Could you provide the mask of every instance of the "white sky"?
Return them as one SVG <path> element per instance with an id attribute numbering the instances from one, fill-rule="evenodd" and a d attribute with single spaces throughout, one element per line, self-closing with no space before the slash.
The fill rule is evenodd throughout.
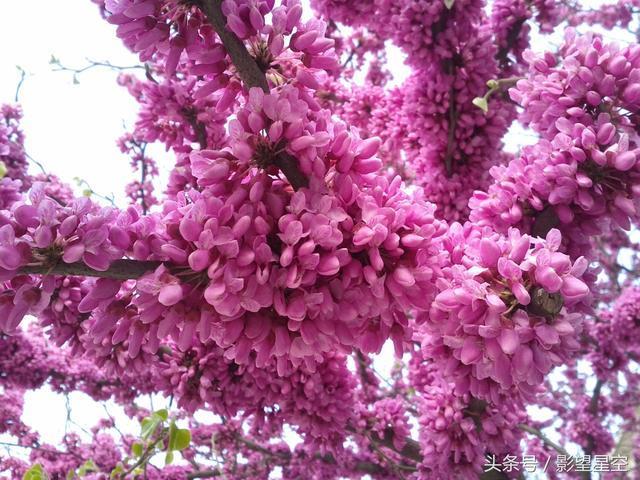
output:
<path id="1" fill-rule="evenodd" d="M 100 18 L 97 6 L 88 0 L 32 0 L 28 2 L 1 0 L 0 5 L 0 43 L 0 102 L 12 102 L 19 77 L 16 64 L 29 72 L 19 94 L 24 113 L 23 128 L 27 134 L 26 147 L 29 154 L 45 166 L 48 171 L 75 185 L 73 177 L 79 177 L 87 181 L 96 192 L 106 195 L 114 193 L 119 204 L 124 204 L 124 186 L 132 177 L 128 160 L 116 147 L 116 140 L 125 130 L 123 125 L 132 125 L 136 118 L 137 106 L 127 91 L 116 83 L 117 73 L 103 68 L 87 71 L 80 76 L 78 85 L 73 84 L 73 75 L 68 72 L 53 72 L 49 60 L 53 54 L 66 66 L 77 68 L 87 65 L 86 58 L 101 61 L 107 60 L 116 65 L 134 65 L 138 63 L 136 56 L 128 52 L 115 36 L 114 27 Z M 26 9 L 36 12 L 27 16 Z"/>
<path id="2" fill-rule="evenodd" d="M 87 57 L 96 61 L 107 60 L 116 65 L 136 65 L 137 57 L 126 50 L 115 36 L 114 27 L 101 19 L 97 6 L 88 0 L 52 1 L 48 0 L 16 1 L 0 0 L 0 103 L 13 103 L 16 87 L 20 77 L 15 65 L 22 66 L 28 73 L 20 92 L 20 101 L 24 111 L 23 128 L 27 135 L 26 148 L 30 155 L 43 164 L 48 172 L 56 174 L 74 186 L 74 176 L 86 180 L 96 192 L 106 195 L 113 194 L 118 205 L 126 205 L 124 186 L 133 178 L 128 159 L 118 149 L 115 140 L 125 132 L 124 125 L 132 125 L 137 115 L 137 104 L 126 90 L 116 84 L 117 73 L 101 67 L 81 74 L 79 84 L 74 85 L 71 72 L 53 72 L 49 60 L 53 54 L 66 66 L 77 68 L 85 66 Z M 26 394 L 24 421 L 37 429 L 45 440 L 55 445 L 63 435 L 67 414 L 64 397 L 45 389 Z M 88 429 L 100 418 L 106 417 L 103 407 L 77 391 L 71 395 L 72 420 Z M 131 433 L 137 433 L 138 425 L 128 420 L 117 406 L 109 405 L 109 410 L 118 420 L 120 428 Z M 162 407 L 156 398 L 156 408 Z M 30 171 L 37 172 L 37 167 L 33 166 Z M 162 153 L 162 147 L 153 151 Z M 79 429 L 70 425 L 70 431 Z M 27 15 L 27 10 L 37 13 Z"/>

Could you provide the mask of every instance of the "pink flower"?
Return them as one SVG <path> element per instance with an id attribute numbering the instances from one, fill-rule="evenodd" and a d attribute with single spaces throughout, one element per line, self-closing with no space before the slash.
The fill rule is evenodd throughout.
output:
<path id="1" fill-rule="evenodd" d="M 580 330 L 580 312 L 588 311 L 589 289 L 582 279 L 587 266 L 586 260 L 578 259 L 573 264 L 568 256 L 557 251 L 561 243 L 559 232 L 551 229 L 545 240 L 521 236 L 514 228 L 504 237 L 468 226 L 452 228 L 451 247 L 463 247 L 463 255 L 444 271 L 445 275 L 440 281 L 440 290 L 433 303 L 428 317 L 421 316 L 424 355 L 448 363 L 447 369 L 460 394 L 468 392 L 478 398 L 489 400 L 515 387 L 527 398 L 546 374 L 578 347 L 577 334 Z"/>

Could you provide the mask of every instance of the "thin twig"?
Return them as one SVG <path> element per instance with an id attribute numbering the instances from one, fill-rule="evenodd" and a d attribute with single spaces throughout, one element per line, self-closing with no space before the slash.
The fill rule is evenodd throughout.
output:
<path id="1" fill-rule="evenodd" d="M 7 447 L 14 448 L 18 448 L 35 450 L 53 454 L 58 455 L 67 455 L 72 456 L 76 458 L 81 459 L 79 455 L 73 452 L 62 451 L 48 448 L 36 445 L 22 445 L 14 443 L 8 442 L 0 442 L 0 445 Z"/>
<path id="2" fill-rule="evenodd" d="M 121 66 L 112 64 L 108 61 L 96 61 L 86 58 L 86 60 L 89 64 L 80 68 L 74 68 L 65 66 L 61 64 L 60 60 L 52 56 L 50 63 L 57 66 L 53 71 L 65 71 L 73 73 L 74 77 L 87 71 L 98 67 L 102 67 L 121 71 L 139 69 L 146 70 L 146 65 L 139 65 Z"/>
<path id="3" fill-rule="evenodd" d="M 520 430 L 524 431 L 540 438 L 543 442 L 543 443 L 552 448 L 562 455 L 569 456 L 569 452 L 561 446 L 553 441 L 540 430 L 525 424 L 519 424 L 518 426 Z"/>
<path id="4" fill-rule="evenodd" d="M 26 77 L 26 72 L 22 67 L 18 66 L 16 66 L 17 69 L 20 73 L 20 78 L 16 87 L 14 98 L 15 103 L 19 102 L 20 91 Z"/>
<path id="5" fill-rule="evenodd" d="M 30 154 L 26 153 L 25 152 L 26 157 L 32 162 L 39 167 L 39 168 L 45 176 L 49 179 L 49 175 L 48 173 L 42 164 L 31 156 Z"/>

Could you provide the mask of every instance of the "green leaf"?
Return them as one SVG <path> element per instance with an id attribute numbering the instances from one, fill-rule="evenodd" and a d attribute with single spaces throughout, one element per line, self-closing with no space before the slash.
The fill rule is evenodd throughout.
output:
<path id="1" fill-rule="evenodd" d="M 144 450 L 142 443 L 138 442 L 136 442 L 132 444 L 131 449 L 132 454 L 136 457 L 141 457 L 143 453 L 143 448 Z"/>
<path id="2" fill-rule="evenodd" d="M 191 432 L 187 429 L 177 429 L 175 437 L 174 449 L 180 451 L 185 449 L 189 447 L 191 440 Z"/>
<path id="3" fill-rule="evenodd" d="M 168 451 L 166 454 L 165 459 L 165 465 L 168 465 L 172 463 L 174 459 L 174 454 L 172 451 Z"/>
<path id="4" fill-rule="evenodd" d="M 173 445 L 174 445 L 177 428 L 175 423 L 176 422 L 172 421 L 169 427 L 168 438 L 167 451 L 169 451 L 174 450 Z"/>
<path id="5" fill-rule="evenodd" d="M 5 163 L 1 161 L 0 162 L 0 179 L 5 177 L 8 171 L 8 170 Z"/>
<path id="6" fill-rule="evenodd" d="M 124 473 L 125 471 L 122 465 L 123 464 L 119 464 L 111 471 L 110 478 L 112 479 L 116 478 L 120 475 Z"/>
<path id="7" fill-rule="evenodd" d="M 97 466 L 92 459 L 88 459 L 84 464 L 80 466 L 78 470 L 78 474 L 80 477 L 84 476 L 88 473 L 93 472 L 98 472 L 99 470 Z"/>
<path id="8" fill-rule="evenodd" d="M 187 429 L 180 429 L 176 427 L 175 422 L 172 422 L 169 429 L 168 451 L 178 451 L 186 449 L 189 445 L 191 440 L 191 432 Z"/>
<path id="9" fill-rule="evenodd" d="M 66 478 L 66 480 L 73 480 L 75 478 L 76 474 L 77 473 L 73 470 L 71 470 L 67 473 Z"/>
<path id="10" fill-rule="evenodd" d="M 141 437 L 146 440 L 150 438 L 154 433 L 161 422 L 161 419 L 158 417 L 152 416 L 154 417 L 148 417 L 144 418 L 141 422 Z"/>
<path id="11" fill-rule="evenodd" d="M 484 97 L 477 97 L 473 99 L 472 104 L 481 109 L 484 113 L 488 113 L 488 103 L 486 98 Z"/>
<path id="12" fill-rule="evenodd" d="M 49 478 L 46 472 L 40 464 L 34 464 L 30 469 L 26 471 L 21 480 L 48 480 Z"/>
<path id="13" fill-rule="evenodd" d="M 444 0 L 444 4 L 446 7 L 446 8 L 450 10 L 453 6 L 455 2 L 455 0 Z"/>
<path id="14" fill-rule="evenodd" d="M 167 409 L 162 409 L 157 411 L 152 415 L 159 417 L 162 421 L 166 421 L 168 418 L 168 413 Z"/>

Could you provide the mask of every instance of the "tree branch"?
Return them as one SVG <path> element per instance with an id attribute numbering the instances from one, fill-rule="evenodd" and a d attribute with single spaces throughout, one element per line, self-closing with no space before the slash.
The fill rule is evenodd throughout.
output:
<path id="1" fill-rule="evenodd" d="M 226 18 L 221 9 L 222 0 L 204 0 L 201 7 L 223 43 L 228 53 L 242 80 L 249 88 L 254 87 L 258 87 L 268 94 L 269 86 L 265 75 L 245 47 L 244 43 L 232 32 L 226 28 Z"/>
<path id="2" fill-rule="evenodd" d="M 193 110 L 187 109 L 183 109 L 182 113 L 184 117 L 191 126 L 196 136 L 196 138 L 201 150 L 207 149 L 208 145 L 207 138 L 206 125 L 198 120 L 196 112 Z"/>
<path id="3" fill-rule="evenodd" d="M 273 457 L 280 458 L 282 462 L 287 462 L 293 458 L 290 452 L 274 452 L 250 440 L 244 438 L 240 436 L 236 436 L 237 440 L 251 450 Z M 355 465 L 356 470 L 365 473 L 375 474 L 385 472 L 384 468 L 375 463 L 364 461 L 358 461 Z M 323 455 L 319 453 L 316 453 L 313 458 L 329 464 L 337 464 L 337 460 L 330 454 Z M 216 476 L 214 471 L 209 472 L 197 472 L 198 476 L 188 477 L 189 478 L 204 478 L 202 474 L 207 473 L 211 473 L 210 477 Z"/>
<path id="4" fill-rule="evenodd" d="M 496 58 L 500 64 L 500 66 L 504 68 L 509 65 L 509 54 L 516 43 L 523 27 L 526 22 L 526 17 L 518 19 L 514 24 L 512 24 L 507 33 L 507 37 L 506 42 L 499 50 L 496 55 Z"/>
<path id="5" fill-rule="evenodd" d="M 588 412 L 594 417 L 596 416 L 598 409 L 599 399 L 604 382 L 602 379 L 598 379 L 593 391 L 592 396 L 590 400 L 588 408 Z M 587 437 L 587 444 L 585 448 L 585 455 L 591 455 L 595 447 L 595 440 L 593 436 L 589 434 Z"/>
<path id="6" fill-rule="evenodd" d="M 285 152 L 280 152 L 274 160 L 274 164 L 280 169 L 295 191 L 303 187 L 307 187 L 309 184 L 308 178 L 302 173 L 298 167 L 298 162 L 296 158 Z"/>
<path id="7" fill-rule="evenodd" d="M 404 445 L 402 449 L 396 449 L 394 445 L 394 434 L 393 429 L 389 428 L 385 430 L 383 438 L 375 433 L 371 433 L 369 439 L 378 445 L 389 449 L 408 459 L 415 461 L 417 463 L 421 463 L 423 459 L 421 452 L 419 443 L 415 440 L 411 438 L 404 438 Z M 505 480 L 508 478 L 506 474 L 502 472 L 491 471 L 480 474 L 480 480 Z M 347 430 L 355 434 L 359 433 L 352 427 L 347 427 Z"/>
<path id="8" fill-rule="evenodd" d="M 226 19 L 221 8 L 222 0 L 203 0 L 202 9 L 223 43 L 240 77 L 248 88 L 255 87 L 261 88 L 265 93 L 269 93 L 269 87 L 265 73 L 260 68 L 243 43 L 235 34 L 226 28 Z M 295 190 L 308 186 L 308 178 L 300 171 L 297 159 L 286 152 L 281 152 L 272 161 L 281 171 Z"/>
<path id="9" fill-rule="evenodd" d="M 19 102 L 20 94 L 21 87 L 22 87 L 26 77 L 26 72 L 22 67 L 18 66 L 16 66 L 17 69 L 20 75 L 20 76 L 15 92 L 14 98 L 14 102 L 17 103 Z"/>
<path id="10" fill-rule="evenodd" d="M 203 471 L 197 471 L 187 474 L 186 478 L 189 480 L 193 480 L 203 478 L 213 478 L 224 475 L 223 474 L 223 473 L 217 470 L 207 470 Z"/>
<path id="11" fill-rule="evenodd" d="M 61 262 L 54 265 L 28 265 L 21 268 L 19 272 L 23 274 L 58 275 L 71 276 L 80 276 L 110 278 L 120 280 L 138 279 L 146 273 L 154 270 L 164 262 L 156 261 L 141 261 L 124 259 L 114 261 L 108 269 L 104 271 L 98 271 L 80 262 L 73 263 L 69 264 Z"/>
<path id="12" fill-rule="evenodd" d="M 571 455 L 561 446 L 550 439 L 540 430 L 525 424 L 520 424 L 519 427 L 521 430 L 531 434 L 541 439 L 543 443 L 552 448 L 562 455 L 569 456 Z"/>

